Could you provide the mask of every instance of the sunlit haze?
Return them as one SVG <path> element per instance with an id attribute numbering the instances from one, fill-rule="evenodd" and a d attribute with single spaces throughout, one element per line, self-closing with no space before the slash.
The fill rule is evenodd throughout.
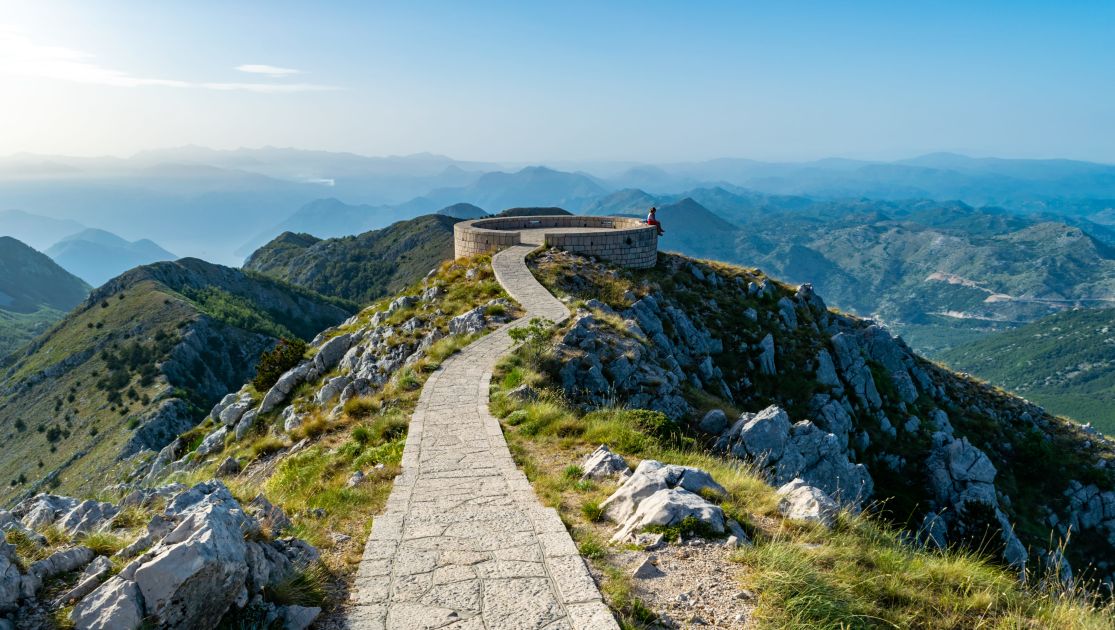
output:
<path id="1" fill-rule="evenodd" d="M 833 156 L 890 160 L 939 150 L 1005 157 L 1060 157 L 1115 163 L 1114 4 L 1109 2 L 1027 3 L 823 3 L 508 2 L 369 3 L 0 1 L 0 154 L 126 155 L 156 147 L 203 145 L 217 148 L 288 146 L 381 155 L 433 152 L 463 159 L 523 162 L 590 160 L 678 161 L 733 156 L 770 160 L 802 160 Z"/>

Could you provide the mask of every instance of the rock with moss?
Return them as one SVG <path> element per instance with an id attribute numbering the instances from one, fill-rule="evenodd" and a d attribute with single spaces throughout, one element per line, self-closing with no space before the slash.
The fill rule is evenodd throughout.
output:
<path id="1" fill-rule="evenodd" d="M 701 495 L 726 496 L 728 492 L 705 471 L 694 467 L 664 464 L 654 460 L 644 460 L 613 494 L 601 504 L 605 516 L 612 521 L 621 524 L 613 539 L 621 540 L 649 525 L 675 525 L 688 516 L 694 517 L 710 526 L 715 532 L 723 532 L 724 524 L 723 512 L 716 506 L 708 501 Z M 651 502 L 644 509 L 643 504 L 660 493 L 666 493 Z"/>

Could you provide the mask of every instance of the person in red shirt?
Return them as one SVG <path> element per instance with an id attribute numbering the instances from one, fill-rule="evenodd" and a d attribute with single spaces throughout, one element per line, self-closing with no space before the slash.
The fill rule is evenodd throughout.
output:
<path id="1" fill-rule="evenodd" d="M 659 236 L 663 235 L 664 231 L 661 226 L 661 223 L 657 220 L 656 215 L 656 208 L 652 207 L 650 210 L 645 223 L 656 227 Z"/>

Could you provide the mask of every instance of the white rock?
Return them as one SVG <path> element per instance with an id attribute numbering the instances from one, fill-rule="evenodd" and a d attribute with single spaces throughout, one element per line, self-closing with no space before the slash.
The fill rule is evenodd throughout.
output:
<path id="1" fill-rule="evenodd" d="M 284 630 L 304 630 L 310 626 L 313 622 L 321 613 L 321 608 L 317 607 L 306 607 L 295 605 L 288 605 L 283 608 L 281 615 Z"/>
<path id="2" fill-rule="evenodd" d="M 719 409 L 712 409 L 703 416 L 698 425 L 701 431 L 714 435 L 718 435 L 724 431 L 728 424 L 727 417 L 723 410 Z"/>
<path id="3" fill-rule="evenodd" d="M 207 436 L 198 447 L 195 452 L 197 458 L 201 458 L 224 449 L 224 441 L 229 431 L 228 426 L 222 426 L 215 431 Z"/>
<path id="4" fill-rule="evenodd" d="M 765 374 L 772 375 L 777 374 L 776 359 L 776 352 L 774 340 L 772 335 L 769 332 L 759 343 L 760 354 L 759 361 L 759 367 L 761 372 Z"/>
<path id="5" fill-rule="evenodd" d="M 723 533 L 725 525 L 723 510 L 718 506 L 711 503 L 699 495 L 679 487 L 660 490 L 640 501 L 634 514 L 624 522 L 612 538 L 612 542 L 621 542 L 633 534 L 651 525 L 671 526 L 680 524 L 686 517 L 693 517 L 706 524 L 709 529 L 717 533 Z"/>
<path id="6" fill-rule="evenodd" d="M 630 477 L 607 499 L 601 505 L 606 517 L 617 523 L 622 523 L 628 520 L 642 500 L 661 490 L 680 487 L 695 493 L 710 492 L 723 496 L 727 494 L 726 490 L 712 479 L 708 473 L 698 468 L 675 465 L 666 465 L 654 460 L 643 460 Z"/>
<path id="7" fill-rule="evenodd" d="M 297 412 L 292 405 L 285 407 L 281 415 L 283 422 L 284 430 L 288 433 L 301 426 L 306 416 Z"/>
<path id="8" fill-rule="evenodd" d="M 87 566 L 82 576 L 76 585 L 56 600 L 56 606 L 61 607 L 81 599 L 94 590 L 108 575 L 112 567 L 111 561 L 106 556 L 98 556 Z"/>
<path id="9" fill-rule="evenodd" d="M 641 562 L 632 573 L 633 577 L 639 579 L 652 579 L 666 575 L 657 566 L 657 557 L 651 554 Z"/>
<path id="10" fill-rule="evenodd" d="M 800 479 L 795 479 L 776 490 L 781 498 L 778 508 L 781 514 L 788 519 L 818 523 L 830 528 L 834 523 L 839 507 L 831 497 L 820 489 L 806 484 Z"/>
<path id="11" fill-rule="evenodd" d="M 624 459 L 610 450 L 606 445 L 601 445 L 592 453 L 586 457 L 581 467 L 583 471 L 582 479 L 591 479 L 598 480 L 621 474 L 628 470 L 628 465 Z"/>
<path id="12" fill-rule="evenodd" d="M 113 577 L 77 603 L 70 614 L 70 620 L 73 621 L 77 630 L 133 630 L 140 627 L 145 617 L 140 592 L 135 582 Z"/>
<path id="13" fill-rule="evenodd" d="M 351 488 L 355 487 L 361 483 L 365 479 L 365 475 L 361 470 L 356 470 L 349 478 L 346 483 L 346 487 Z"/>
<path id="14" fill-rule="evenodd" d="M 246 434 L 250 431 L 253 426 L 258 415 L 258 411 L 255 409 L 251 409 L 244 414 L 236 425 L 234 431 L 234 439 L 238 441 L 242 440 Z"/>
<path id="15" fill-rule="evenodd" d="M 479 332 L 485 328 L 484 306 L 480 306 L 451 319 L 448 326 L 450 334 L 459 335 L 464 335 Z"/>
<path id="16" fill-rule="evenodd" d="M 342 358 L 352 345 L 354 335 L 350 334 L 344 334 L 334 337 L 322 345 L 314 357 L 313 362 L 315 368 L 318 373 L 323 374 L 331 370 Z"/>

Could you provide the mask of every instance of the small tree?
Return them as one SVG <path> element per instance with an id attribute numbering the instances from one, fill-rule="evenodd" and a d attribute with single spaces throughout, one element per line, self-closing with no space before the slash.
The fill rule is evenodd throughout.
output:
<path id="1" fill-rule="evenodd" d="M 282 374 L 297 365 L 301 360 L 307 349 L 307 344 L 301 339 L 290 339 L 283 337 L 272 350 L 262 353 L 258 362 L 256 375 L 252 382 L 257 391 L 264 392 L 274 385 Z"/>
<path id="2" fill-rule="evenodd" d="M 535 369 L 542 369 L 544 360 L 548 352 L 548 341 L 552 337 L 555 323 L 547 319 L 533 318 L 527 326 L 511 328 L 508 333 L 515 342 L 522 345 L 525 352 L 525 357 L 529 365 Z"/>

